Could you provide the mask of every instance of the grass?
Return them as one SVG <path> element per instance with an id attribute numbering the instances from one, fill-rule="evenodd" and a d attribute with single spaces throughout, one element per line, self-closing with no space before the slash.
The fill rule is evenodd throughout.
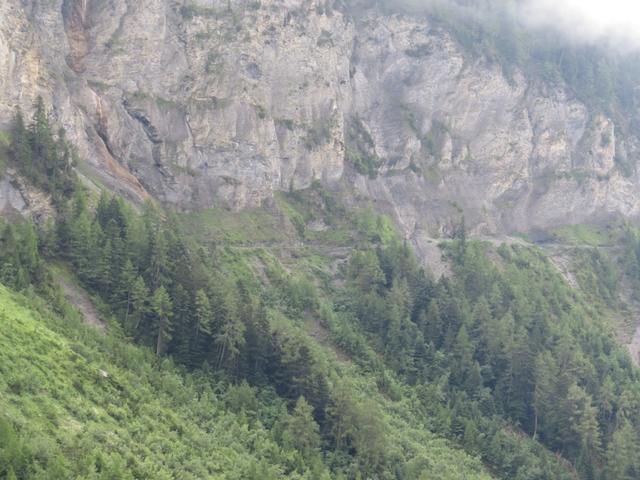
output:
<path id="1" fill-rule="evenodd" d="M 227 399 L 234 387 L 216 380 L 210 371 L 188 374 L 167 359 L 159 360 L 147 348 L 135 346 L 122 336 L 115 321 L 105 336 L 85 325 L 73 311 L 62 318 L 51 313 L 39 298 L 17 295 L 0 286 L 0 461 L 2 453 L 2 422 L 8 423 L 33 454 L 30 468 L 43 472 L 41 478 L 132 478 L 229 479 L 322 478 L 295 473 L 296 452 L 285 448 L 278 437 L 279 425 L 287 411 L 286 404 L 269 389 L 254 389 L 257 407 L 252 411 L 238 411 Z M 416 392 L 382 364 L 375 351 L 367 349 L 369 362 L 350 361 L 339 346 L 349 342 L 368 348 L 364 335 L 353 330 L 347 340 L 348 327 L 343 318 L 332 314 L 325 320 L 315 309 L 285 308 L 293 295 L 304 304 L 320 301 L 330 312 L 334 291 L 332 267 L 352 250 L 402 241 L 389 219 L 367 209 L 347 213 L 327 192 L 315 187 L 302 192 L 278 195 L 276 211 L 257 210 L 238 213 L 215 209 L 193 214 L 176 215 L 181 226 L 198 242 L 215 242 L 214 260 L 229 279 L 242 279 L 250 291 L 264 294 L 273 337 L 301 338 L 311 349 L 315 365 L 322 365 L 331 385 L 347 383 L 351 396 L 375 409 L 385 440 L 386 458 L 402 472 L 398 478 L 486 480 L 490 478 L 479 461 L 429 430 L 432 420 L 414 400 Z M 58 264 L 53 271 L 73 283 L 73 274 Z M 309 228 L 310 222 L 321 221 L 329 228 L 319 230 Z M 293 226 L 293 217 L 301 220 L 302 235 Z M 335 460 L 328 456 L 321 459 L 328 464 Z M 20 478 L 39 478 L 21 474 Z"/>
<path id="2" fill-rule="evenodd" d="M 533 243 L 531 236 L 528 232 L 515 232 L 511 234 L 512 237 L 520 239 L 528 243 Z"/>
<path id="3" fill-rule="evenodd" d="M 371 208 L 363 208 L 348 212 L 340 203 L 336 201 L 332 193 L 325 190 L 319 185 L 315 184 L 311 188 L 286 194 L 282 193 L 277 194 L 276 201 L 279 208 L 295 227 L 301 239 L 305 240 L 313 244 L 331 247 L 353 247 L 364 242 L 380 242 L 385 245 L 400 238 L 391 220 L 387 217 L 378 214 Z M 324 225 L 323 229 L 313 229 L 312 225 L 315 221 Z"/>
<path id="4" fill-rule="evenodd" d="M 192 376 L 176 368 L 169 359 L 159 360 L 149 350 L 132 345 L 117 335 L 117 329 L 104 335 L 83 324 L 78 316 L 71 312 L 64 318 L 52 314 L 45 303 L 37 297 L 17 294 L 0 285 L 0 460 L 7 440 L 19 444 L 23 454 L 10 465 L 20 478 L 65 479 L 69 478 L 168 479 L 303 479 L 291 467 L 295 457 L 275 442 L 273 430 L 285 408 L 284 403 L 268 391 L 251 389 L 257 398 L 255 410 L 238 409 L 230 392 L 236 388 L 213 383 L 201 375 Z M 338 361 L 331 347 L 311 342 L 314 356 L 342 378 L 347 378 L 359 399 L 370 399 L 382 417 L 389 440 L 389 456 L 407 460 L 402 463 L 406 478 L 490 480 L 480 462 L 428 431 L 417 418 L 410 403 L 392 401 L 379 394 L 374 379 L 362 374 L 355 365 Z M 308 326 L 273 311 L 271 329 L 284 331 L 286 335 L 303 335 Z M 0 477 L 8 466 L 0 464 Z"/>
<path id="5" fill-rule="evenodd" d="M 180 214 L 178 218 L 183 229 L 202 242 L 217 242 L 232 245 L 252 245 L 285 241 L 287 237 L 276 217 L 263 209 L 246 210 L 241 212 L 236 212 L 219 208 L 212 208 L 192 213 Z"/>
<path id="6" fill-rule="evenodd" d="M 391 221 L 374 213 L 370 208 L 354 213 L 348 213 L 334 201 L 331 194 L 317 185 L 302 191 L 276 194 L 276 212 L 262 208 L 238 212 L 217 208 L 191 213 L 177 215 L 181 228 L 198 243 L 219 245 L 216 252 L 218 262 L 230 275 L 241 278 L 255 290 L 259 289 L 263 269 L 275 261 L 288 270 L 312 276 L 322 285 L 327 285 L 331 275 L 330 271 L 338 256 L 342 257 L 346 248 L 352 248 L 374 241 L 386 244 L 399 239 Z M 314 223 L 323 225 L 319 228 L 314 227 Z"/>
<path id="7" fill-rule="evenodd" d="M 224 402 L 205 384 L 198 385 L 197 379 L 180 372 L 167 359 L 159 363 L 148 350 L 134 346 L 112 336 L 104 336 L 81 324 L 77 317 L 63 320 L 51 314 L 41 302 L 12 293 L 0 284 L 0 420 L 9 423 L 22 440 L 29 443 L 34 456 L 29 468 L 45 471 L 43 478 L 77 478 L 101 467 L 112 474 L 111 478 L 174 478 L 177 471 L 183 479 L 210 478 L 248 478 L 249 471 L 260 463 L 260 457 L 270 457 L 277 448 L 264 427 L 245 415 L 238 416 L 226 410 Z M 282 470 L 275 458 L 269 458 L 270 478 Z M 254 448 L 263 453 L 252 454 Z"/>
<path id="8" fill-rule="evenodd" d="M 621 232 L 620 226 L 613 223 L 602 226 L 580 224 L 570 225 L 554 228 L 550 232 L 556 242 L 566 243 L 573 245 L 579 245 L 597 247 L 615 245 L 619 239 Z"/>
<path id="9" fill-rule="evenodd" d="M 11 137 L 9 133 L 0 131 L 0 175 L 4 174 L 8 164 L 9 160 L 9 146 L 11 142 Z"/>
<path id="10" fill-rule="evenodd" d="M 353 246 L 363 241 L 380 240 L 385 244 L 398 239 L 398 235 L 391 220 L 377 214 L 371 209 L 362 209 L 356 212 L 346 212 L 343 206 L 337 203 L 331 194 L 317 184 L 307 189 L 291 193 L 277 192 L 275 196 L 276 212 L 263 208 L 256 208 L 237 212 L 222 208 L 212 208 L 196 212 L 177 215 L 181 228 L 198 242 L 223 244 L 229 247 L 290 247 L 296 243 L 295 250 L 299 251 L 302 242 L 307 246 L 322 246 L 328 248 Z M 321 223 L 323 228 L 314 228 L 313 223 Z"/>

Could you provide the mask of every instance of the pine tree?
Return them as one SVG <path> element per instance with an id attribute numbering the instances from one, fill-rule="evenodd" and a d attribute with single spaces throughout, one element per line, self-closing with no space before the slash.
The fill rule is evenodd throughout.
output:
<path id="1" fill-rule="evenodd" d="M 21 224 L 19 228 L 19 236 L 20 240 L 19 247 L 19 255 L 20 263 L 29 273 L 32 278 L 37 282 L 35 276 L 40 265 L 38 250 L 38 238 L 35 227 L 31 221 L 29 221 Z"/>
<path id="2" fill-rule="evenodd" d="M 355 402 L 351 395 L 351 391 L 345 383 L 340 383 L 333 388 L 330 403 L 327 408 L 331 427 L 331 433 L 336 443 L 336 447 L 338 451 L 343 450 L 348 446 L 353 435 L 357 427 L 356 408 Z"/>
<path id="3" fill-rule="evenodd" d="M 49 187 L 47 180 L 50 176 L 55 166 L 54 160 L 57 156 L 57 149 L 52 134 L 47 111 L 41 96 L 38 96 L 34 106 L 34 111 L 33 120 L 30 128 L 31 134 L 31 147 L 33 152 L 35 183 L 40 186 Z"/>
<path id="4" fill-rule="evenodd" d="M 368 398 L 356 406 L 356 427 L 353 436 L 353 442 L 360 465 L 360 468 L 366 478 L 375 478 L 377 469 L 384 463 L 388 448 L 384 422 L 382 421 L 383 416 L 378 405 Z"/>
<path id="5" fill-rule="evenodd" d="M 426 314 L 424 332 L 423 332 L 425 340 L 431 342 L 437 346 L 441 345 L 443 329 L 443 324 L 437 299 L 432 299 L 429 303 Z"/>
<path id="6" fill-rule="evenodd" d="M 636 480 L 640 474 L 640 461 L 637 454 L 638 450 L 638 437 L 630 422 L 624 421 L 613 434 L 606 453 L 606 470 L 607 478 L 613 480 Z"/>
<path id="7" fill-rule="evenodd" d="M 293 410 L 287 419 L 284 433 L 285 439 L 285 444 L 292 448 L 297 448 L 306 460 L 310 460 L 319 453 L 320 440 L 319 427 L 315 421 L 313 415 L 313 407 L 305 400 L 304 396 L 300 396 L 297 401 Z"/>
<path id="8" fill-rule="evenodd" d="M 558 394 L 557 379 L 558 370 L 556 362 L 550 352 L 543 352 L 537 358 L 535 364 L 535 386 L 533 403 L 535 416 L 533 437 L 536 438 L 539 432 L 545 438 L 550 441 L 555 437 L 557 421 L 559 420 L 558 403 L 560 399 Z"/>
<path id="9" fill-rule="evenodd" d="M 214 314 L 207 293 L 202 289 L 197 289 L 193 307 L 193 323 L 184 326 L 188 329 L 182 329 L 182 335 L 186 338 L 180 339 L 181 345 L 189 350 L 182 352 L 182 355 L 189 358 L 189 364 L 194 366 L 200 364 L 206 359 L 207 347 L 213 332 Z"/>
<path id="10" fill-rule="evenodd" d="M 378 257 L 372 249 L 368 251 L 356 253 L 352 258 L 349 264 L 348 275 L 353 285 L 360 291 L 364 293 L 375 292 L 379 290 L 385 282 L 385 276 L 379 264 Z"/>
<path id="11" fill-rule="evenodd" d="M 79 277 L 84 281 L 88 283 L 92 277 L 91 270 L 93 262 L 94 247 L 95 247 L 92 233 L 92 229 L 89 217 L 86 211 L 82 210 L 78 215 L 71 219 L 68 229 L 68 241 L 67 245 L 60 245 L 61 250 L 66 251 L 73 264 L 76 268 Z M 60 241 L 63 241 L 63 237 L 59 233 L 58 237 Z"/>
<path id="12" fill-rule="evenodd" d="M 110 268 L 109 259 L 104 254 L 104 244 L 105 240 L 103 230 L 98 222 L 92 221 L 90 229 L 90 233 L 88 239 L 87 244 L 81 247 L 82 250 L 85 254 L 85 270 L 80 269 L 80 274 L 85 276 L 86 280 L 90 287 L 97 290 L 101 288 L 101 280 L 105 279 Z"/>
<path id="13" fill-rule="evenodd" d="M 132 333 L 140 335 L 140 329 L 149 311 L 149 307 L 150 293 L 142 276 L 138 276 L 131 288 L 130 296 L 131 310 L 131 320 L 133 320 L 131 328 Z"/>
<path id="14" fill-rule="evenodd" d="M 199 335 L 206 336 L 212 334 L 212 326 L 213 314 L 208 296 L 203 289 L 199 289 L 196 293 L 195 305 L 196 311 L 196 321 L 194 335 L 197 340 Z"/>
<path id="15" fill-rule="evenodd" d="M 159 225 L 149 232 L 149 248 L 147 275 L 148 283 L 152 289 L 157 289 L 162 285 L 167 283 L 168 279 L 168 268 L 167 243 L 164 230 Z"/>
<path id="16" fill-rule="evenodd" d="M 17 163 L 20 170 L 24 172 L 27 177 L 31 178 L 33 174 L 33 154 L 29 137 L 29 133 L 25 125 L 24 118 L 21 109 L 17 107 L 13 123 L 12 136 L 12 141 L 10 149 L 10 153 L 13 161 Z"/>
<path id="17" fill-rule="evenodd" d="M 155 327 L 157 332 L 156 347 L 156 355 L 160 356 L 164 351 L 166 343 L 172 338 L 171 333 L 172 333 L 173 325 L 171 320 L 173 315 L 172 308 L 172 302 L 164 286 L 161 286 L 155 290 L 151 302 L 151 306 L 155 319 Z"/>
<path id="18" fill-rule="evenodd" d="M 126 238 L 128 231 L 128 221 L 125 213 L 123 201 L 115 195 L 112 196 L 108 203 L 106 212 L 108 220 L 115 222 L 118 228 L 118 234 L 122 239 Z"/>
<path id="19" fill-rule="evenodd" d="M 73 168 L 76 158 L 75 152 L 66 141 L 64 129 L 60 127 L 56 139 L 52 132 L 48 114 L 42 98 L 38 97 L 34 106 L 34 112 L 32 122 L 27 130 L 24 119 L 19 107 L 16 111 L 12 129 L 12 141 L 10 147 L 10 156 L 20 172 L 36 186 L 50 193 L 55 204 L 61 205 L 64 199 L 72 194 L 76 187 L 76 178 Z"/>
<path id="20" fill-rule="evenodd" d="M 586 462 L 594 462 L 597 458 L 600 452 L 601 447 L 600 434 L 597 418 L 597 409 L 593 406 L 591 396 L 575 383 L 570 386 L 567 396 L 567 401 L 569 412 L 569 420 L 572 429 L 578 441 L 576 447 Z"/>
<path id="21" fill-rule="evenodd" d="M 137 276 L 135 268 L 130 259 L 127 259 L 119 275 L 119 281 L 116 287 L 114 297 L 114 302 L 118 307 L 124 311 L 124 325 L 127 325 L 131 308 L 132 296 L 132 292 Z"/>
<path id="22" fill-rule="evenodd" d="M 245 343 L 244 333 L 246 328 L 239 317 L 238 312 L 238 307 L 235 298 L 228 296 L 225 300 L 227 315 L 224 319 L 219 331 L 215 334 L 215 342 L 218 347 L 219 351 L 217 363 L 217 367 L 220 368 L 228 362 L 233 363 L 240 353 L 240 349 Z"/>
<path id="23" fill-rule="evenodd" d="M 105 298 L 109 298 L 113 291 L 113 282 L 116 280 L 115 275 L 117 271 L 117 266 L 112 263 L 113 257 L 113 248 L 110 240 L 107 238 L 102 247 L 99 251 L 96 263 L 95 283 L 98 290 L 104 294 Z"/>
<path id="24" fill-rule="evenodd" d="M 452 353 L 454 363 L 452 367 L 453 380 L 460 386 L 463 386 L 466 382 L 468 375 L 469 375 L 474 364 L 473 358 L 475 349 L 468 334 L 466 326 L 464 324 L 458 332 L 453 346 Z"/>
<path id="25" fill-rule="evenodd" d="M 104 229 L 104 235 L 105 243 L 103 249 L 103 255 L 108 264 L 108 269 L 110 273 L 110 277 L 107 282 L 108 288 L 105 293 L 114 295 L 113 300 L 117 303 L 119 299 L 117 298 L 118 294 L 118 288 L 121 282 L 120 276 L 128 259 L 128 255 L 127 246 L 121 235 L 121 228 L 113 218 L 109 219 Z"/>
<path id="26" fill-rule="evenodd" d="M 271 340 L 269 324 L 266 308 L 262 302 L 258 302 L 254 309 L 245 335 L 246 341 L 244 352 L 245 361 L 243 374 L 248 378 L 258 381 L 263 380 L 263 376 L 269 367 L 268 362 L 270 355 Z"/>
<path id="27" fill-rule="evenodd" d="M 195 339 L 193 334 L 196 314 L 195 313 L 195 302 L 192 294 L 186 290 L 182 284 L 178 283 L 173 285 L 170 292 L 170 297 L 173 305 L 172 309 L 174 322 L 172 336 L 172 342 L 168 345 L 166 350 L 173 354 L 178 361 L 188 366 L 193 366 L 197 364 L 199 354 L 196 350 L 195 345 Z"/>
<path id="28" fill-rule="evenodd" d="M 102 190 L 99 199 L 95 214 L 95 218 L 100 224 L 104 228 L 106 227 L 107 223 L 110 218 L 109 213 L 109 194 L 106 190 Z"/>
<path id="29" fill-rule="evenodd" d="M 462 215 L 453 237 L 457 239 L 455 256 L 454 260 L 460 264 L 463 264 L 466 259 L 467 249 L 467 239 L 466 224 L 464 215 Z"/>

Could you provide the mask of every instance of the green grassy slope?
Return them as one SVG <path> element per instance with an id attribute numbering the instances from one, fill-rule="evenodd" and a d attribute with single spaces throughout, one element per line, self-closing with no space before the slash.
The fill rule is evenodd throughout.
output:
<path id="1" fill-rule="evenodd" d="M 76 321 L 58 319 L 35 301 L 31 302 L 0 286 L 0 420 L 11 426 L 26 445 L 26 461 L 13 466 L 19 478 L 136 478 L 252 478 L 251 473 L 261 471 L 266 479 L 281 472 L 279 450 L 259 421 L 228 411 L 222 399 L 205 384 L 198 386 L 197 379 L 183 375 L 167 361 L 158 366 L 151 353 L 110 336 L 105 337 Z"/>
<path id="2" fill-rule="evenodd" d="M 573 226 L 548 236 L 559 241 L 573 240 L 581 256 L 578 271 L 557 268 L 538 248 L 470 241 L 461 223 L 455 238 L 440 245 L 453 275 L 436 281 L 426 273 L 390 221 L 370 208 L 350 209 L 317 182 L 305 191 L 279 194 L 266 208 L 238 213 L 215 209 L 181 216 L 146 204 L 137 212 L 116 197 L 89 198 L 75 181 L 71 193 L 57 197 L 57 224 L 37 227 L 29 222 L 0 225 L 0 282 L 24 293 L 20 295 L 0 286 L 0 479 L 63 478 L 97 479 L 144 478 L 407 480 L 419 479 L 610 480 L 640 477 L 640 464 L 632 453 L 640 442 L 640 373 L 614 339 L 602 315 L 615 309 L 617 280 L 614 265 L 582 245 L 610 246 L 608 232 Z M 112 318 L 106 335 L 86 326 L 65 302 L 54 278 L 63 278 L 92 294 L 103 318 Z M 626 231 L 625 264 L 634 286 L 640 285 L 640 236 Z M 47 168 L 32 172 L 32 180 L 44 188 L 57 189 Z M 545 245 L 563 255 L 567 244 L 550 242 Z M 35 165 L 58 165 L 54 155 Z M 31 140 L 47 145 L 47 134 Z"/>
<path id="3" fill-rule="evenodd" d="M 105 478 L 202 479 L 329 478 L 298 475 L 290 466 L 295 463 L 295 450 L 286 450 L 279 446 L 269 431 L 287 409 L 267 392 L 257 392 L 247 387 L 223 387 L 183 373 L 166 360 L 160 362 L 147 350 L 130 344 L 112 334 L 103 335 L 72 317 L 62 319 L 50 313 L 38 298 L 28 299 L 0 286 L 0 478 L 11 478 L 10 470 L 19 478 Z M 413 478 L 444 479 L 489 479 L 480 464 L 455 448 L 412 425 L 408 406 L 393 405 L 378 396 L 372 395 L 389 421 L 390 434 L 399 435 L 394 449 L 402 449 L 398 454 L 412 457 L 405 467 Z M 374 388 L 345 365 L 342 373 L 352 376 L 363 396 Z M 254 398 L 245 409 L 236 400 L 247 395 Z"/>
<path id="4" fill-rule="evenodd" d="M 492 415 L 491 408 L 481 398 L 491 390 L 473 394 L 468 400 L 465 393 L 444 392 L 456 381 L 449 377 L 442 381 L 442 358 L 434 357 L 425 373 L 432 379 L 429 385 L 414 385 L 406 368 L 395 370 L 393 366 L 402 353 L 388 351 L 386 346 L 393 342 L 393 336 L 383 339 L 373 326 L 381 307 L 364 308 L 361 323 L 356 322 L 348 302 L 362 295 L 351 288 L 345 297 L 344 289 L 350 287 L 348 277 L 363 270 L 348 267 L 353 252 L 366 251 L 376 244 L 379 252 L 397 251 L 402 241 L 387 220 L 371 211 L 346 211 L 338 205 L 328 205 L 323 192 L 319 189 L 278 196 L 278 207 L 290 221 L 286 240 L 252 248 L 250 230 L 238 223 L 234 228 L 237 241 L 226 245 L 219 254 L 220 265 L 232 276 L 244 271 L 258 279 L 262 271 L 263 285 L 282 304 L 291 303 L 292 294 L 282 296 L 282 284 L 288 282 L 313 292 L 309 307 L 302 319 L 297 311 L 278 317 L 286 331 L 305 331 L 326 349 L 335 351 L 338 358 L 347 359 L 348 371 L 342 364 L 338 368 L 346 378 L 367 378 L 378 386 L 367 393 L 375 397 L 381 393 L 388 398 L 383 408 L 412 422 L 397 423 L 398 430 L 386 436 L 391 439 L 407 438 L 408 425 L 447 434 L 475 454 L 480 453 L 498 477 L 507 478 L 574 478 L 577 474 L 569 463 L 555 457 L 530 438 L 534 429 L 532 423 L 527 436 L 518 428 L 514 429 Z M 573 303 L 578 315 L 588 323 L 592 313 L 582 309 L 585 305 L 561 279 L 539 250 L 532 248 L 510 249 L 503 246 L 496 251 L 491 245 L 472 242 L 465 264 L 457 267 L 460 280 L 467 277 L 454 291 L 459 307 L 445 306 L 464 318 L 490 297 L 496 315 L 501 316 L 500 311 L 513 309 L 520 323 L 536 322 L 528 317 L 545 303 L 538 295 L 554 295 L 546 309 L 559 302 L 566 306 Z M 205 242 L 224 243 L 225 237 L 213 233 L 207 225 L 225 217 L 225 212 L 207 212 L 194 223 L 189 215 L 182 218 L 183 225 L 193 237 Z M 472 348 L 482 349 L 485 342 L 481 337 L 488 325 L 475 325 L 473 320 L 467 319 Z M 558 330 L 568 328 L 573 320 L 544 311 L 542 317 L 561 326 Z M 453 340 L 444 338 L 442 355 L 461 347 L 452 346 Z M 531 378 L 534 352 L 523 353 L 528 359 L 528 374 Z M 443 329 L 455 321 L 456 313 L 446 318 Z M 445 251 L 454 252 L 456 243 L 445 243 Z M 533 394 L 521 392 L 524 402 L 530 402 Z M 555 333 L 549 336 L 547 347 L 556 342 Z M 477 421 L 483 430 L 475 433 L 473 423 Z M 421 293 L 414 291 L 408 297 L 417 299 Z M 376 305 L 376 297 L 369 297 L 369 305 Z M 499 398 L 499 390 L 492 386 L 492 394 Z M 288 230 L 285 221 L 279 230 Z M 532 331 L 540 327 L 525 326 Z M 507 314 L 502 321 L 509 322 Z M 467 423 L 466 415 L 473 419 Z"/>

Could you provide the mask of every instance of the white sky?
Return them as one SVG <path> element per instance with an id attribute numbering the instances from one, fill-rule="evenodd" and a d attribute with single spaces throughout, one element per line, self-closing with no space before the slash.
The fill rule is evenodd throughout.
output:
<path id="1" fill-rule="evenodd" d="M 598 41 L 606 38 L 627 47 L 640 48 L 640 0 L 524 0 L 521 14 L 525 20 L 535 25 L 544 25 L 555 26 L 567 32 L 570 36 L 583 41 Z"/>

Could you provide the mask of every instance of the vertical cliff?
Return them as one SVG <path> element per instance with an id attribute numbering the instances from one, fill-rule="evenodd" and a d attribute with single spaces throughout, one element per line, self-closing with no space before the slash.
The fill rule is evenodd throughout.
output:
<path id="1" fill-rule="evenodd" d="M 369 199 L 394 216 L 408 236 L 417 240 L 446 233 L 461 207 L 474 231 L 486 234 L 602 219 L 613 215 L 638 216 L 638 178 L 634 167 L 623 172 L 619 164 L 634 165 L 638 140 L 628 133 L 621 137 L 613 119 L 577 100 L 576 94 L 558 84 L 548 84 L 517 70 L 506 76 L 502 67 L 483 56 L 469 54 L 446 29 L 425 17 L 385 13 L 369 7 L 354 13 L 320 0 L 209 1 L 57 0 L 45 3 L 11 0 L 0 7 L 0 124 L 6 127 L 17 104 L 28 110 L 37 94 L 53 105 L 53 116 L 65 126 L 92 174 L 113 188 L 139 199 L 150 195 L 178 209 L 193 209 L 222 204 L 235 209 L 261 204 L 276 191 L 307 186 L 316 179 L 356 200 Z"/>

